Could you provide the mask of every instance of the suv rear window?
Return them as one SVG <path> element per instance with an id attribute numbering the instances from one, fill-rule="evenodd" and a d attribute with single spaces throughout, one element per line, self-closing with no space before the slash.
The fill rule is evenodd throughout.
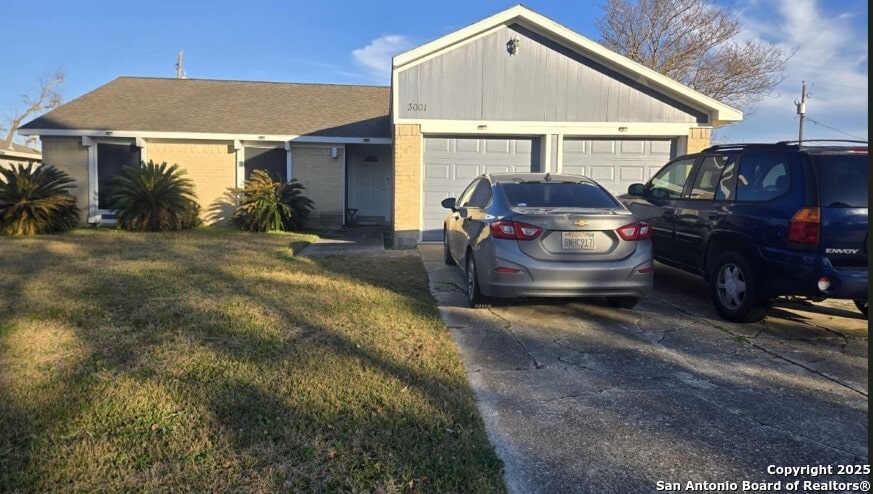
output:
<path id="1" fill-rule="evenodd" d="M 868 208 L 868 156 L 864 154 L 816 154 L 810 156 L 815 172 L 818 184 L 820 204 L 822 207 L 841 208 Z"/>
<path id="2" fill-rule="evenodd" d="M 622 206 L 612 196 L 596 185 L 588 183 L 543 182 L 529 183 L 505 183 L 501 185 L 511 207 L 547 207 L 551 208 L 558 207 L 581 208 L 614 208 Z"/>

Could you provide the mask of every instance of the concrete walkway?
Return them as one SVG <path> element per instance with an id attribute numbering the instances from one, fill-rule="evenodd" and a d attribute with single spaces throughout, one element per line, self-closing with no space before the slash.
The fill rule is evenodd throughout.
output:
<path id="1" fill-rule="evenodd" d="M 301 251 L 299 255 L 311 257 L 333 255 L 386 256 L 418 255 L 418 251 L 414 249 L 385 249 L 384 228 L 377 226 L 354 226 L 336 229 L 321 233 L 321 239 L 309 245 Z"/>

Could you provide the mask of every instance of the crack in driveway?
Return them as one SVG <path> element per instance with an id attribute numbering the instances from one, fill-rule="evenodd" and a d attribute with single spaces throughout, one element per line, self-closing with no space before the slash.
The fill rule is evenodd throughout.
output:
<path id="1" fill-rule="evenodd" d="M 865 397 L 868 397 L 868 393 L 843 382 L 836 378 L 816 369 L 774 351 L 761 344 L 749 340 L 749 337 L 734 332 L 727 328 L 720 327 L 713 323 L 709 319 L 689 311 L 666 300 L 652 297 L 654 301 L 664 304 L 709 326 L 724 332 L 734 337 L 738 342 L 747 343 L 753 347 L 781 360 L 801 368 L 809 372 L 820 376 L 830 381 Z M 811 327 L 820 327 L 817 325 L 808 324 L 802 321 L 796 321 Z M 839 333 L 828 328 L 822 328 L 839 335 L 846 337 Z M 842 346 L 844 354 L 847 342 Z"/>
<path id="2" fill-rule="evenodd" d="M 512 337 L 520 347 L 524 350 L 528 357 L 533 363 L 535 369 L 541 369 L 545 367 L 544 365 L 540 364 L 527 347 L 517 336 L 512 329 L 512 322 L 505 317 L 497 313 L 490 306 L 487 310 L 496 317 L 504 321 L 504 328 Z"/>

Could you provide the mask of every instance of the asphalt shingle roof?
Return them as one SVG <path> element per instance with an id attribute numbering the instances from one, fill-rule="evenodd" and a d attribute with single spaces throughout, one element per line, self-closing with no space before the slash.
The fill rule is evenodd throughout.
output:
<path id="1" fill-rule="evenodd" d="M 342 85 L 231 81 L 217 80 L 120 77 L 22 126 L 26 129 L 46 129 L 144 131 L 243 134 L 302 135 L 333 137 L 390 137 L 389 105 L 390 87 Z"/>

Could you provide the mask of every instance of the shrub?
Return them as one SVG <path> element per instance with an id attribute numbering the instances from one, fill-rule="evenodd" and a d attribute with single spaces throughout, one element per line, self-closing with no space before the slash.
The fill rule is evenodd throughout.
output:
<path id="1" fill-rule="evenodd" d="M 75 181 L 65 172 L 49 165 L 36 166 L 19 164 L 10 169 L 0 168 L 0 235 L 27 235 L 63 232 L 76 226 L 79 219 L 79 211 L 76 205 L 76 198 L 68 192 L 69 185 Z"/>
<path id="2" fill-rule="evenodd" d="M 303 228 L 310 212 L 313 207 L 313 202 L 301 194 L 305 187 L 294 178 L 289 182 L 274 182 L 265 170 L 254 170 L 250 178 L 246 181 L 243 189 L 230 189 L 238 198 L 239 204 L 233 214 L 231 222 L 245 230 L 262 232 L 275 230 L 288 231 L 294 231 Z"/>
<path id="3" fill-rule="evenodd" d="M 137 231 L 163 231 L 187 229 L 200 225 L 199 215 L 200 211 L 193 189 L 193 181 L 183 177 L 186 173 L 175 164 L 169 166 L 165 161 L 159 165 L 150 160 L 140 166 L 127 166 L 122 169 L 108 200 L 110 208 L 118 212 L 117 226 L 123 229 Z"/>

